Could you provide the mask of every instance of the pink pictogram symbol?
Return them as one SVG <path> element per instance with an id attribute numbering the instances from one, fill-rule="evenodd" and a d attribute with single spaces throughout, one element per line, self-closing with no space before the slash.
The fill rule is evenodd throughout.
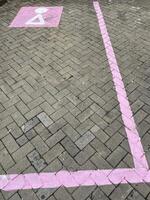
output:
<path id="1" fill-rule="evenodd" d="M 46 13 L 48 10 L 48 8 L 43 7 L 35 9 L 35 13 L 37 13 L 37 15 L 30 19 L 25 23 L 28 25 L 44 25 L 45 23 L 45 22 L 44 18 L 42 14 Z"/>
<path id="2" fill-rule="evenodd" d="M 15 18 L 12 22 L 10 26 L 11 27 L 57 27 L 59 24 L 61 16 L 63 9 L 63 7 L 22 7 Z"/>

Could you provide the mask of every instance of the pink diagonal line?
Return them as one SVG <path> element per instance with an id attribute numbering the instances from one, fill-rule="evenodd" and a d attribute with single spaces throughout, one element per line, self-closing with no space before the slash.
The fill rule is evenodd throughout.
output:
<path id="1" fill-rule="evenodd" d="M 142 146 L 138 131 L 137 130 L 136 125 L 134 120 L 133 115 L 128 99 L 124 84 L 122 80 L 122 77 L 119 69 L 115 55 L 111 42 L 107 29 L 103 15 L 99 4 L 96 0 L 96 2 L 93 2 L 93 3 L 96 13 L 99 25 L 99 27 L 102 37 L 105 48 L 106 54 L 109 64 L 112 75 L 115 88 L 117 95 L 122 116 L 122 119 L 124 123 L 127 136 L 134 162 L 135 168 L 144 168 L 149 169 L 148 163 L 144 153 L 143 146 Z M 121 86 L 121 91 L 120 89 Z"/>

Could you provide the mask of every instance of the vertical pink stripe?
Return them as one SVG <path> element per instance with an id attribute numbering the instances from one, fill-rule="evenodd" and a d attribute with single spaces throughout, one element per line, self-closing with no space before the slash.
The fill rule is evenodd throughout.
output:
<path id="1" fill-rule="evenodd" d="M 102 35 L 103 41 L 105 48 L 106 53 L 109 64 L 113 79 L 115 87 L 117 94 L 117 96 L 119 103 L 122 116 L 122 119 L 124 123 L 130 147 L 134 162 L 135 168 L 144 168 L 148 169 L 149 168 L 145 155 L 136 126 L 133 116 L 133 115 L 128 99 L 125 89 L 124 83 L 123 83 L 122 79 L 115 55 L 111 42 L 106 26 L 102 12 L 100 6 L 98 2 L 93 2 L 94 7 L 97 15 L 100 31 Z"/>

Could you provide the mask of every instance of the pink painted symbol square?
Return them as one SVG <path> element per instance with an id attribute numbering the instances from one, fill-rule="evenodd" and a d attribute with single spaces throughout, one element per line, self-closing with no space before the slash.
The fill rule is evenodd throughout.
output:
<path id="1" fill-rule="evenodd" d="M 60 22 L 61 17 L 63 9 L 63 7 L 61 6 L 59 7 L 22 7 L 14 19 L 11 23 L 9 27 L 58 27 L 58 26 Z"/>

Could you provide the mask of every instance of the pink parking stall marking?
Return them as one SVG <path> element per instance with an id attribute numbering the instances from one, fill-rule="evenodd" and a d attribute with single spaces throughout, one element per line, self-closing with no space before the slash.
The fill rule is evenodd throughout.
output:
<path id="1" fill-rule="evenodd" d="M 150 172 L 149 168 L 141 142 L 135 123 L 130 105 L 127 96 L 124 85 L 117 62 L 110 39 L 107 30 L 106 26 L 100 6 L 98 2 L 93 2 L 94 7 L 98 18 L 99 26 L 102 36 L 110 68 L 119 103 L 123 121 L 125 126 L 127 137 L 133 158 L 135 168 L 128 169 L 122 169 L 100 170 L 86 170 L 74 172 L 64 171 L 50 173 L 42 173 L 20 174 L 0 175 L 0 189 L 8 191 L 12 190 L 25 189 L 50 188 L 57 188 L 62 186 L 67 187 L 73 187 L 98 185 L 99 186 L 116 184 L 139 183 L 150 183 Z"/>
<path id="2" fill-rule="evenodd" d="M 90 186 L 95 185 L 100 186 L 116 184 L 139 183 L 150 183 L 150 170 L 146 170 L 145 168 L 137 169 L 130 169 L 126 168 L 128 169 L 124 169 L 102 170 L 89 170 L 79 171 L 75 172 L 61 171 L 57 173 L 42 173 L 38 174 L 38 173 L 14 175 L 1 175 L 0 178 L 0 189 L 7 191 L 25 189 L 51 188 L 65 187 L 69 187 Z"/>
<path id="3" fill-rule="evenodd" d="M 58 27 L 60 20 L 62 14 L 63 8 L 62 6 L 58 7 L 22 7 L 18 13 L 17 15 L 12 22 L 9 27 L 17 27 L 15 28 L 24 27 Z"/>
<path id="4" fill-rule="evenodd" d="M 141 168 L 141 166 L 147 169 L 149 168 L 144 152 L 142 144 L 141 145 L 139 134 L 137 130 L 135 122 L 133 117 L 129 118 L 129 116 L 133 116 L 131 108 L 128 99 L 125 88 L 116 58 L 111 42 L 107 29 L 105 22 L 99 3 L 96 1 L 97 2 L 93 2 L 94 7 L 96 12 L 99 25 L 99 28 L 103 39 L 104 47 L 105 45 L 106 54 L 109 64 L 110 69 L 111 71 L 114 84 L 116 91 L 119 104 L 122 115 L 122 119 L 124 123 L 126 132 L 127 134 L 128 140 L 133 158 L 135 168 Z M 132 141 L 135 136 L 139 137 L 139 142 L 136 144 L 132 142 Z M 124 93 L 119 92 L 118 94 L 117 89 L 121 86 L 124 91 L 122 92 Z M 129 128 L 130 132 L 126 130 Z M 132 135 L 133 137 L 130 136 Z"/>

